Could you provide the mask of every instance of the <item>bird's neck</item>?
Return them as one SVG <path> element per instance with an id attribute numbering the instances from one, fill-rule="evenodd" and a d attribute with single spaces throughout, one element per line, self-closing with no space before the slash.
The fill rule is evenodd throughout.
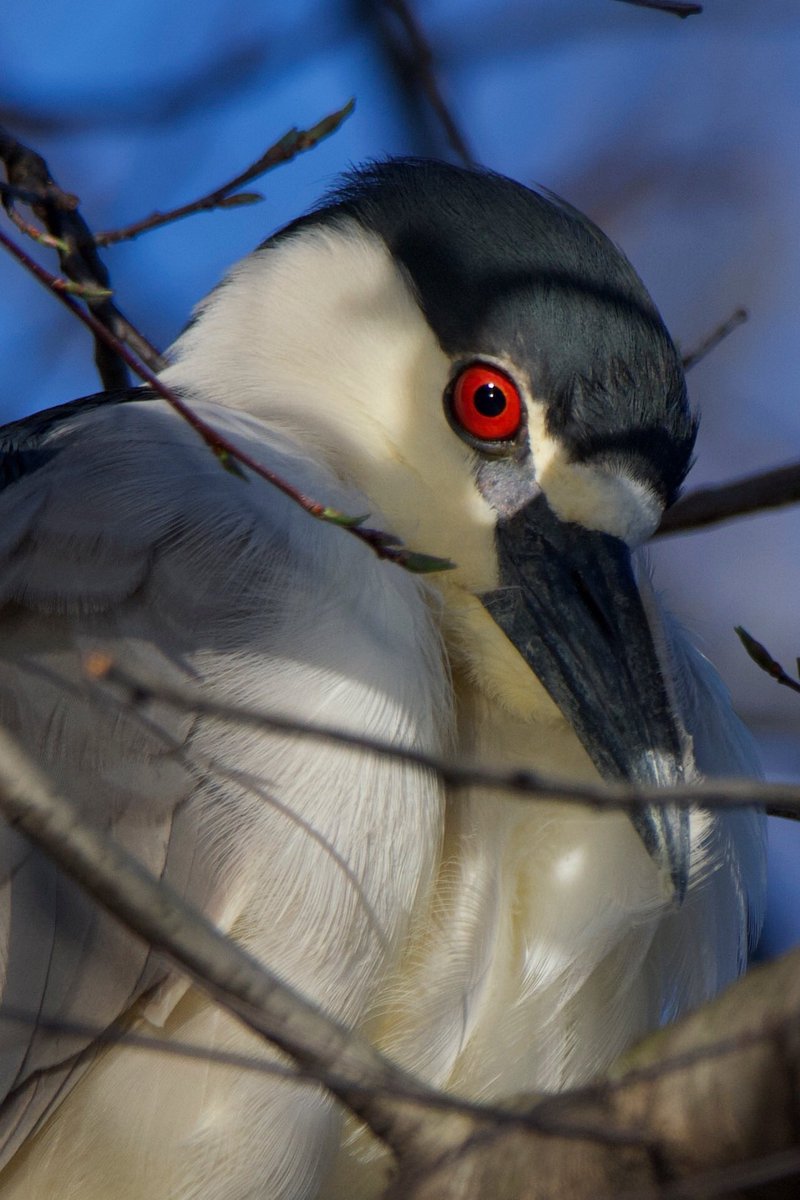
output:
<path id="1" fill-rule="evenodd" d="M 445 596 L 442 619 L 444 639 L 453 676 L 457 710 L 457 752 L 470 759 L 515 766 L 535 766 L 538 771 L 582 780 L 597 779 L 596 771 L 575 733 L 545 689 L 477 597 L 442 576 L 439 585 Z"/>

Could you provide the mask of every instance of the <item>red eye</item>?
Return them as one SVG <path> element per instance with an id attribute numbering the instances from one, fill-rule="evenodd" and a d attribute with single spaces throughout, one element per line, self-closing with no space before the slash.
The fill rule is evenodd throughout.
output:
<path id="1" fill-rule="evenodd" d="M 452 411 L 456 420 L 468 434 L 477 439 L 487 441 L 507 440 L 513 438 L 519 430 L 522 416 L 522 403 L 518 389 L 509 377 L 498 368 L 491 365 L 473 365 L 465 368 L 455 381 L 452 393 Z"/>

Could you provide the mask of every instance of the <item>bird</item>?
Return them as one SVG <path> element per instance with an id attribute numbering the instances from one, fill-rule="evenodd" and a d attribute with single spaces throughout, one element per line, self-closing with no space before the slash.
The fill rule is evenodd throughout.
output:
<path id="1" fill-rule="evenodd" d="M 158 697 L 158 684 L 429 754 L 533 770 L 558 781 L 678 786 L 716 775 L 758 775 L 757 756 L 718 676 L 662 604 L 642 548 L 683 486 L 697 434 L 678 351 L 634 267 L 592 221 L 555 195 L 488 171 L 417 159 L 386 159 L 349 171 L 321 201 L 244 258 L 203 301 L 170 351 L 161 380 L 241 452 L 326 506 L 356 516 L 448 569 L 417 573 L 378 556 L 344 527 L 318 521 L 245 467 L 227 472 L 191 426 L 149 385 L 82 398 L 13 423 L 0 431 L 0 718 L 67 798 L 284 981 L 432 1086 L 479 1102 L 582 1085 L 602 1071 L 636 1038 L 710 998 L 742 971 L 763 919 L 764 821 L 758 810 L 710 811 L 668 803 L 627 814 L 474 786 L 449 787 L 424 767 L 172 707 Z M 387 1155 L 316 1086 L 167 1050 L 189 1044 L 273 1064 L 284 1061 L 95 904 L 15 831 L 3 829 L 0 1199 L 314 1200 L 378 1196 L 391 1172 Z M 154 698 L 134 706 L 86 678 L 85 655 L 97 650 L 156 688 Z"/>

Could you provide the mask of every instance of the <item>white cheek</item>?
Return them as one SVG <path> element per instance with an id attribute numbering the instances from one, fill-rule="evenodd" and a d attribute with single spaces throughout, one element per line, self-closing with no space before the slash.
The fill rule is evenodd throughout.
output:
<path id="1" fill-rule="evenodd" d="M 622 473 L 615 474 L 608 470 L 591 464 L 571 462 L 562 443 L 547 433 L 543 406 L 534 403 L 529 406 L 530 444 L 538 481 L 550 506 L 560 519 L 615 536 L 632 546 L 639 545 L 650 537 L 660 522 L 663 507 L 658 498 L 646 485 Z"/>

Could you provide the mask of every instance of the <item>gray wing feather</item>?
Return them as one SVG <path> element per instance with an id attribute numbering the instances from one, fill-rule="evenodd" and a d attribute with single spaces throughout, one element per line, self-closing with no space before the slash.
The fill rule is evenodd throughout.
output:
<path id="1" fill-rule="evenodd" d="M 301 769 L 324 774 L 310 750 L 174 712 L 159 704 L 135 713 L 99 697 L 81 671 L 81 655 L 92 647 L 108 648 L 130 672 L 166 682 L 193 682 L 225 701 L 256 703 L 344 724 L 358 705 L 376 734 L 414 743 L 445 721 L 443 670 L 422 587 L 341 532 L 313 522 L 262 481 L 243 482 L 226 474 L 193 432 L 159 401 L 70 411 L 38 429 L 17 460 L 36 468 L 18 471 L 0 495 L 0 718 L 92 818 L 225 927 L 232 926 L 258 880 L 243 854 L 249 834 L 269 839 L 281 820 L 275 891 L 288 906 L 300 854 L 317 814 L 263 814 L 264 799 L 290 790 Z M 0 916 L 0 961 L 4 975 L 3 1006 L 31 1015 L 31 1025 L 0 1021 L 0 1146 L 4 1161 L 58 1104 L 93 1054 L 89 1041 L 52 1032 L 51 1024 L 73 1020 L 107 1028 L 169 976 L 167 968 L 18 836 L 7 830 L 0 846 L 4 906 Z M 383 785 L 380 765 L 367 772 L 346 753 L 324 759 L 329 795 L 321 811 L 330 828 L 327 873 L 302 887 L 327 890 L 351 915 L 337 923 L 347 944 L 362 907 L 367 913 L 360 963 L 340 989 L 339 1011 L 357 1012 L 356 990 L 377 970 L 371 926 L 384 924 L 379 940 L 402 938 L 403 928 L 386 925 L 395 909 L 407 912 L 429 865 L 422 861 L 399 902 L 380 898 L 392 865 L 380 865 L 369 897 L 335 863 L 343 791 L 376 788 L 401 810 L 403 789 L 421 800 L 407 815 L 408 836 L 436 851 L 440 796 L 431 782 Z M 207 415 L 280 471 L 330 502 L 363 511 L 363 501 L 305 462 L 291 444 L 250 419 L 211 408 Z M 301 986 L 326 979 L 324 969 L 306 966 L 320 951 L 299 945 L 285 972 Z M 229 829 L 232 808 L 241 829 L 235 838 Z M 297 836 L 287 850 L 286 820 Z"/>
<path id="2" fill-rule="evenodd" d="M 766 825 L 763 811 L 753 809 L 698 811 L 692 815 L 695 848 L 689 894 L 682 910 L 666 919 L 654 943 L 648 968 L 661 977 L 660 993 L 665 999 L 661 1019 L 669 1019 L 697 1005 L 733 981 L 744 968 L 761 929 L 766 891 Z M 680 625 L 667 614 L 662 614 L 668 659 L 671 663 L 676 703 L 693 744 L 695 761 L 702 776 L 761 778 L 759 758 L 753 738 L 733 710 L 728 691 L 711 663 L 696 649 Z M 707 948 L 701 956 L 696 953 L 697 946 Z"/>
<path id="3" fill-rule="evenodd" d="M 670 640 L 683 683 L 681 698 L 685 723 L 693 739 L 696 762 L 701 773 L 708 777 L 739 777 L 757 780 L 763 777 L 760 759 L 755 740 L 733 709 L 728 689 L 711 663 L 696 649 L 685 635 L 680 636 L 676 630 Z M 763 920 L 766 891 L 766 816 L 756 807 L 748 810 L 732 811 L 717 814 L 716 822 L 727 845 L 723 857 L 734 864 L 734 879 L 739 907 L 743 912 L 742 925 L 748 940 L 740 949 L 739 962 L 744 963 L 748 946 L 752 948 L 759 934 Z"/>

